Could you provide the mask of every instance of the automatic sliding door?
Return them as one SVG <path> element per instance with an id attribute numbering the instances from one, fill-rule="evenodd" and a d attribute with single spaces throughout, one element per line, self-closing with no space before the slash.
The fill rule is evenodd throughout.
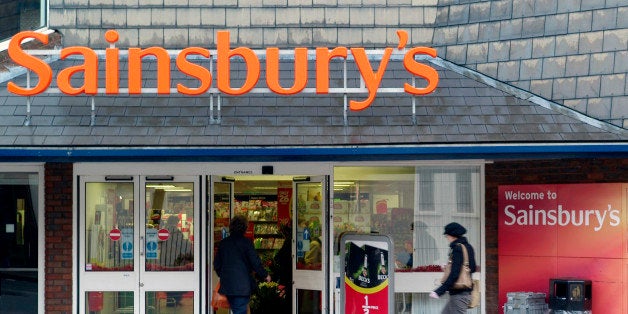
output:
<path id="1" fill-rule="evenodd" d="M 80 177 L 79 292 L 79 312 L 84 313 L 194 313 L 200 311 L 200 247 L 195 226 L 200 224 L 200 177 L 163 177 L 153 180 L 149 177 L 130 176 L 113 178 L 95 177 Z"/>
<path id="2" fill-rule="evenodd" d="M 209 255 L 207 267 L 208 269 L 207 274 L 212 274 L 208 281 L 208 287 L 207 291 L 211 293 L 218 282 L 219 278 L 213 268 L 213 261 L 219 242 L 228 235 L 229 229 L 229 223 L 233 213 L 234 187 L 233 179 L 222 177 L 212 176 L 210 181 L 210 191 L 207 199 L 209 204 L 208 209 L 208 217 L 211 217 L 209 236 L 210 234 L 208 254 Z M 220 309 L 219 313 L 228 313 L 228 310 Z M 207 298 L 210 302 L 210 297 L 208 294 Z M 215 311 L 211 307 L 209 311 Z"/>
<path id="3" fill-rule="evenodd" d="M 79 269 L 81 294 L 80 312 L 85 313 L 98 312 L 121 313 L 133 313 L 138 307 L 137 287 L 139 278 L 137 270 L 138 256 L 134 253 L 138 243 L 138 235 L 136 227 L 136 211 L 137 187 L 132 177 L 127 177 L 125 181 L 107 180 L 103 177 L 82 177 L 80 183 L 81 190 L 79 251 L 80 257 Z"/>
<path id="4" fill-rule="evenodd" d="M 194 177 L 178 177 L 170 179 L 153 179 L 146 177 L 142 184 L 143 188 L 142 197 L 144 208 L 142 230 L 140 238 L 141 247 L 139 252 L 142 265 L 140 273 L 140 290 L 143 294 L 142 307 L 146 313 L 194 313 L 194 309 L 198 308 L 199 298 L 200 277 L 199 246 L 195 228 L 200 222 L 199 179 Z"/>

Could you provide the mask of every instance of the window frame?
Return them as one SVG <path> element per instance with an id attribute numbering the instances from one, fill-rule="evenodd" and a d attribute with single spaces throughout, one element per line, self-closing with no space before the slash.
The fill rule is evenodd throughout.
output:
<path id="1" fill-rule="evenodd" d="M 458 160 L 416 161 L 380 162 L 337 162 L 333 164 L 331 185 L 338 181 L 348 181 L 347 174 L 338 175 L 337 168 L 346 167 L 371 167 L 406 166 L 415 167 L 414 194 L 415 194 L 414 209 L 415 218 L 420 217 L 432 217 L 429 219 L 437 219 L 444 215 L 448 217 L 447 221 L 458 221 L 464 224 L 471 220 L 477 220 L 477 224 L 469 228 L 471 238 L 476 238 L 478 243 L 474 244 L 476 252 L 476 261 L 481 270 L 473 275 L 485 283 L 486 271 L 486 262 L 485 258 L 486 244 L 485 192 L 486 188 L 485 181 L 485 166 L 491 161 L 483 160 Z M 456 172 L 469 171 L 472 175 L 468 182 L 471 186 L 472 195 L 470 201 L 474 211 L 467 213 L 459 213 L 455 210 L 444 213 L 436 202 L 434 211 L 420 211 L 417 207 L 420 190 L 419 169 L 430 167 L 436 168 L 436 173 L 443 172 L 438 169 L 445 170 L 446 175 L 450 175 L 449 181 L 456 180 Z M 411 294 L 418 297 L 417 302 L 426 296 L 428 292 L 434 289 L 433 282 L 439 280 L 442 273 L 437 272 L 403 271 L 403 276 L 395 276 L 395 282 L 400 283 L 394 287 L 398 292 L 395 296 Z M 330 228 L 331 238 L 335 240 L 338 235 L 335 228 Z M 340 264 L 339 257 L 334 263 L 333 272 L 339 273 L 337 268 Z M 332 205 L 330 215 L 334 218 L 336 213 Z M 329 201 L 333 202 L 336 195 L 332 194 Z M 438 235 L 442 235 L 442 230 L 438 229 Z M 454 186 L 453 194 L 459 189 Z M 431 189 L 435 193 L 439 193 L 437 189 Z M 434 197 L 434 201 L 439 202 L 438 197 Z M 416 231 L 412 230 L 413 238 Z M 454 198 L 454 207 L 457 202 Z M 332 254 L 338 254 L 335 250 Z M 485 309 L 481 308 L 477 309 L 481 311 Z M 341 305 L 335 303 L 336 307 Z M 338 246 L 333 249 L 338 250 Z"/>
<path id="2" fill-rule="evenodd" d="M 42 10 L 44 15 L 43 20 L 43 26 L 36 29 L 32 29 L 31 31 L 39 32 L 41 33 L 48 34 L 53 33 L 53 30 L 49 29 L 50 21 L 49 15 L 49 11 L 50 1 L 48 0 L 40 0 L 40 10 Z M 0 38 L 0 52 L 4 52 L 8 50 L 8 47 L 11 39 L 14 34 L 8 38 Z M 33 41 L 29 39 L 23 42 Z M 19 32 L 24 30 L 18 30 Z"/>

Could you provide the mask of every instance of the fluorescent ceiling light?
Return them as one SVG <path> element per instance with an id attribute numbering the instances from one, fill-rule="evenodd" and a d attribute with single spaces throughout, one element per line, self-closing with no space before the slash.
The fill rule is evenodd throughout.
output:
<path id="1" fill-rule="evenodd" d="M 167 184 L 148 184 L 147 183 L 146 188 L 155 188 L 164 189 L 169 188 L 173 188 L 177 187 L 175 185 Z"/>

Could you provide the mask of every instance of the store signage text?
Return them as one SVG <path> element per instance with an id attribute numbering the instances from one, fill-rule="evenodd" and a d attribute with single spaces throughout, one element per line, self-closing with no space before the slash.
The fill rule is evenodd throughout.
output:
<path id="1" fill-rule="evenodd" d="M 616 227 L 620 225 L 621 218 L 621 212 L 617 209 L 613 209 L 611 204 L 608 204 L 606 209 L 587 208 L 577 209 L 564 209 L 562 204 L 558 204 L 551 208 L 535 208 L 534 204 L 529 204 L 523 208 L 510 204 L 506 204 L 503 209 L 504 213 L 504 225 L 509 226 L 517 225 L 522 226 L 593 226 L 595 231 L 599 231 L 606 225 Z M 504 192 L 503 198 L 507 201 L 536 200 L 557 200 L 557 193 L 553 191 L 525 192 L 508 190 Z"/>
<path id="2" fill-rule="evenodd" d="M 612 209 L 610 204 L 606 210 L 592 209 L 581 209 L 577 210 L 573 209 L 570 210 L 564 209 L 562 205 L 558 205 L 556 209 L 537 209 L 530 205 L 528 209 L 517 209 L 514 205 L 509 205 L 504 208 L 504 213 L 507 217 L 504 223 L 508 226 L 517 225 L 523 226 L 528 225 L 543 225 L 556 226 L 554 225 L 565 226 L 569 225 L 578 226 L 588 226 L 593 225 L 595 231 L 601 230 L 606 223 L 614 228 L 620 224 L 620 210 Z"/>
<path id="3" fill-rule="evenodd" d="M 230 48 L 230 35 L 228 31 L 217 31 L 216 64 L 216 82 L 218 90 L 222 93 L 230 95 L 243 95 L 251 91 L 259 82 L 261 70 L 260 59 L 252 49 L 245 47 Z M 368 97 L 362 101 L 351 100 L 349 104 L 351 110 L 357 111 L 367 109 L 375 98 L 394 48 L 386 47 L 377 70 L 373 70 L 365 48 L 336 47 L 332 49 L 325 47 L 316 47 L 315 52 L 316 94 L 329 94 L 329 64 L 334 57 L 347 59 L 350 52 L 368 92 Z M 90 48 L 81 46 L 72 46 L 60 50 L 60 59 L 79 54 L 84 60 L 83 64 L 64 68 L 57 73 L 56 80 L 58 88 L 62 93 L 69 95 L 96 95 L 99 89 L 98 62 L 97 52 Z M 50 66 L 43 60 L 31 55 L 21 48 L 21 43 L 28 39 L 35 39 L 44 44 L 48 44 L 48 35 L 31 31 L 24 31 L 13 36 L 9 44 L 9 57 L 17 64 L 24 67 L 38 75 L 39 79 L 34 87 L 22 87 L 12 82 L 8 82 L 8 90 L 12 93 L 23 96 L 32 96 L 45 92 L 52 82 L 53 72 Z M 137 48 L 128 48 L 128 94 L 142 94 L 142 57 L 153 56 L 157 61 L 157 94 L 165 95 L 170 94 L 171 82 L 170 56 L 167 50 L 161 47 Z M 308 79 L 308 48 L 294 48 L 294 80 L 292 86 L 287 87 L 280 85 L 279 64 L 279 48 L 269 46 L 266 50 L 266 84 L 272 92 L 281 95 L 291 95 L 298 94 L 306 88 Z M 189 56 L 211 57 L 211 50 L 199 47 L 188 47 L 178 52 L 175 63 L 179 72 L 198 80 L 198 87 L 191 87 L 178 83 L 176 87 L 177 92 L 186 95 L 201 95 L 210 89 L 212 82 L 212 74 L 210 70 L 188 59 Z M 416 60 L 417 55 L 437 56 L 436 50 L 428 47 L 413 47 L 404 52 L 403 65 L 407 73 L 426 81 L 426 87 L 417 87 L 404 82 L 403 91 L 412 95 L 423 95 L 431 93 L 436 89 L 439 79 L 436 69 Z M 111 47 L 105 50 L 105 95 L 116 95 L 120 94 L 120 49 Z M 231 86 L 230 74 L 231 58 L 241 57 L 246 66 L 246 74 L 243 85 L 237 87 Z M 408 34 L 400 29 L 397 33 L 399 38 L 397 49 L 405 49 Z M 118 32 L 109 29 L 104 36 L 109 44 L 115 44 L 118 40 Z M 83 86 L 72 86 L 72 77 L 77 74 L 83 74 Z"/>

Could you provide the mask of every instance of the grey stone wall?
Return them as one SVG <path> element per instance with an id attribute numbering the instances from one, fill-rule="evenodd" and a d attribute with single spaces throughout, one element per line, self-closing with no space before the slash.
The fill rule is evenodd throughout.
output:
<path id="1" fill-rule="evenodd" d="M 436 19 L 436 0 L 217 0 L 147 0 L 143 1 L 97 0 L 50 0 L 50 27 L 63 33 L 66 45 L 86 44 L 92 47 L 106 47 L 102 34 L 108 29 L 117 29 L 120 33 L 119 47 L 157 45 L 169 48 L 178 48 L 192 46 L 214 47 L 216 30 L 230 30 L 233 44 L 244 45 L 253 48 L 261 48 L 270 46 L 292 48 L 299 46 L 311 47 L 320 46 L 360 46 L 370 48 L 380 48 L 391 45 L 397 46 L 398 39 L 395 32 L 399 29 L 407 29 L 412 45 L 426 45 L 431 43 L 434 31 L 433 26 Z"/>
<path id="2" fill-rule="evenodd" d="M 86 45 L 96 48 L 106 47 L 103 35 L 107 29 L 117 29 L 120 34 L 119 47 L 155 45 L 174 49 L 190 46 L 215 47 L 215 33 L 219 30 L 230 30 L 233 45 L 244 45 L 252 48 L 277 47 L 283 48 L 327 46 L 355 46 L 378 48 L 397 45 L 396 29 L 405 29 L 410 35 L 409 46 L 425 45 L 437 48 L 439 57 L 475 70 L 481 73 L 602 120 L 628 129 L 628 0 L 500 0 L 496 1 L 464 0 L 145 0 L 50 0 L 50 27 L 62 32 L 65 46 Z"/>
<path id="3" fill-rule="evenodd" d="M 432 45 L 438 49 L 440 57 L 475 70 L 494 78 L 599 119 L 628 128 L 628 0 L 512 0 L 490 1 L 465 1 L 439 0 L 436 25 Z"/>

